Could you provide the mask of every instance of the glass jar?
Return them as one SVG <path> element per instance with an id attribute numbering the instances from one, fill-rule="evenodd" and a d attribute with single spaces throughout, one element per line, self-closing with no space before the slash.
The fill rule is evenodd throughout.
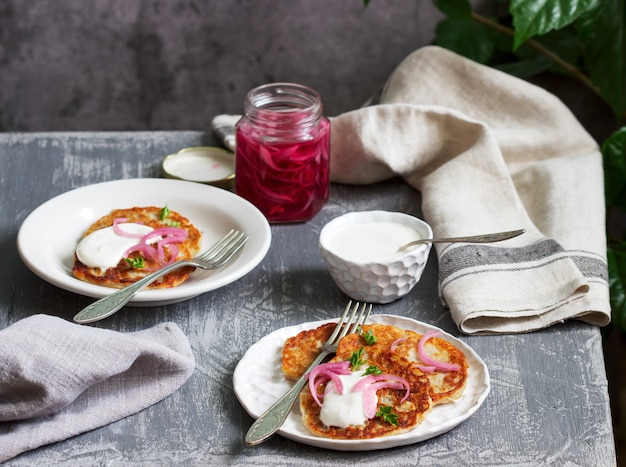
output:
<path id="1" fill-rule="evenodd" d="M 319 94 L 309 87 L 290 83 L 275 83 L 261 86 L 251 90 L 246 97 L 243 116 L 236 126 L 236 165 L 235 192 L 252 203 L 272 222 L 301 222 L 311 219 L 322 207 L 329 197 L 329 182 L 330 123 L 322 113 L 323 107 Z"/>

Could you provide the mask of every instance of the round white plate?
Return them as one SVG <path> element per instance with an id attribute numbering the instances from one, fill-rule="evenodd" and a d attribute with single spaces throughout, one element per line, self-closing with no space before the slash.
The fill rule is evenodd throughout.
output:
<path id="1" fill-rule="evenodd" d="M 48 282 L 66 290 L 96 298 L 100 298 L 111 294 L 113 289 L 84 282 L 73 277 L 71 272 L 75 247 L 87 228 L 99 218 L 110 213 L 113 209 L 152 206 L 161 207 L 165 205 L 186 217 L 202 232 L 202 251 L 207 249 L 232 229 L 238 229 L 247 233 L 249 237 L 247 244 L 234 260 L 221 269 L 210 271 L 196 270 L 186 282 L 175 288 L 139 291 L 130 303 L 136 306 L 154 306 L 180 302 L 229 284 L 245 275 L 261 262 L 268 250 L 271 242 L 270 226 L 261 212 L 249 202 L 226 190 L 192 182 L 156 178 L 152 179 L 129 179 L 106 182 L 79 188 L 60 195 L 46 202 L 33 211 L 24 221 L 18 234 L 17 243 L 19 254 L 26 265 L 36 274 Z"/>
<path id="2" fill-rule="evenodd" d="M 416 443 L 437 436 L 450 430 L 471 416 L 482 404 L 490 390 L 490 380 L 487 368 L 479 356 L 468 346 L 453 336 L 442 331 L 442 336 L 465 353 L 469 368 L 467 384 L 461 398 L 451 403 L 435 406 L 422 423 L 409 432 L 390 436 L 365 440 L 336 440 L 314 436 L 302 424 L 300 411 L 297 402 L 278 433 L 287 438 L 313 446 L 344 451 L 362 451 L 391 448 Z M 286 339 L 304 330 L 313 329 L 329 321 L 318 321 L 280 329 L 269 334 L 250 347 L 238 364 L 233 375 L 234 391 L 241 404 L 252 417 L 257 418 L 291 387 L 292 383 L 283 377 L 281 366 L 282 347 Z M 422 334 L 438 328 L 404 317 L 380 314 L 371 316 L 368 322 L 388 324 Z"/>

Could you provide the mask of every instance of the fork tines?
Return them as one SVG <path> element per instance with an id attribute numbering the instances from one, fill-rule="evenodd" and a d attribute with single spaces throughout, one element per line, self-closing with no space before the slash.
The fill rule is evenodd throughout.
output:
<path id="1" fill-rule="evenodd" d="M 356 333 L 360 326 L 365 324 L 370 315 L 372 308 L 372 304 L 363 303 L 359 310 L 360 303 L 358 301 L 352 308 L 352 301 L 350 301 L 347 306 L 337 326 L 328 340 L 336 342 L 349 334 Z"/>
<path id="2" fill-rule="evenodd" d="M 247 235 L 244 233 L 233 229 L 220 240 L 214 244 L 211 248 L 196 258 L 204 261 L 223 262 L 227 261 L 233 253 L 237 251 L 240 246 L 247 241 Z"/>

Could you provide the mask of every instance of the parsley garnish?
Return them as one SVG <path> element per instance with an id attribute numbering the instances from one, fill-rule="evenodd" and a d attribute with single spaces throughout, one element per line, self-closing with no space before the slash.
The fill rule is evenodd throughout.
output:
<path id="1" fill-rule="evenodd" d="M 134 258 L 128 257 L 130 258 L 125 258 L 125 260 L 128 264 L 134 268 L 140 269 L 144 267 L 144 258 L 140 256 Z"/>
<path id="2" fill-rule="evenodd" d="M 178 221 L 170 220 L 171 219 L 167 219 L 163 220 L 163 222 L 164 224 L 170 227 L 178 227 L 182 224 Z"/>
<path id="3" fill-rule="evenodd" d="M 376 366 L 371 365 L 365 370 L 364 375 L 370 375 L 368 374 L 378 375 L 382 374 L 382 370 L 381 370 Z"/>
<path id="4" fill-rule="evenodd" d="M 381 417 L 385 421 L 396 426 L 398 426 L 399 423 L 397 414 L 393 413 L 391 406 L 381 406 L 376 414 L 377 417 Z"/>
<path id="5" fill-rule="evenodd" d="M 180 226 L 180 222 L 174 220 L 168 219 L 167 218 L 171 213 L 171 211 L 167 205 L 167 204 L 161 209 L 160 214 L 160 220 L 166 225 L 170 227 L 178 227 Z"/>
<path id="6" fill-rule="evenodd" d="M 160 214 L 160 220 L 163 221 L 168 217 L 171 212 L 166 203 L 166 205 L 161 209 Z"/>
<path id="7" fill-rule="evenodd" d="M 352 367 L 355 368 L 365 363 L 361 358 L 362 356 L 363 351 L 363 347 L 362 347 L 356 352 L 352 353 L 350 360 L 351 364 Z"/>
<path id="8" fill-rule="evenodd" d="M 375 335 L 373 333 L 371 329 L 370 328 L 363 336 L 364 340 L 367 345 L 372 345 L 377 343 L 377 339 Z"/>

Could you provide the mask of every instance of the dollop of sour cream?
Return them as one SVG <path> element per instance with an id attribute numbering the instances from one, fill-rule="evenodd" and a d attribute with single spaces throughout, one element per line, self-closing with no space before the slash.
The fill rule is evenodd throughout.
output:
<path id="1" fill-rule="evenodd" d="M 139 238 L 128 237 L 124 237 L 117 235 L 112 226 L 103 229 L 97 230 L 88 235 L 81 240 L 77 246 L 76 250 L 76 254 L 80 262 L 91 268 L 99 268 L 104 271 L 109 268 L 117 266 L 120 260 L 124 257 L 124 253 L 131 247 L 139 243 Z M 133 223 L 119 223 L 118 227 L 129 234 L 142 236 L 151 232 L 153 228 L 141 224 Z M 159 236 L 154 239 L 150 239 L 149 243 L 159 241 Z"/>
<path id="2" fill-rule="evenodd" d="M 394 255 L 400 247 L 412 241 L 422 238 L 419 232 L 409 226 L 399 223 L 384 221 L 347 225 L 339 229 L 328 238 L 328 249 L 346 260 L 358 263 L 364 263 L 380 261 L 388 258 Z"/>
<path id="3" fill-rule="evenodd" d="M 340 375 L 339 377 L 343 385 L 343 394 L 336 393 L 333 382 L 327 383 L 330 387 L 329 391 L 324 396 L 320 414 L 320 420 L 327 426 L 333 426 L 344 428 L 351 425 L 358 426 L 364 424 L 368 419 L 365 413 L 363 403 L 363 392 L 359 391 L 353 391 L 354 385 L 363 378 L 364 371 L 355 371 L 348 375 Z"/>

